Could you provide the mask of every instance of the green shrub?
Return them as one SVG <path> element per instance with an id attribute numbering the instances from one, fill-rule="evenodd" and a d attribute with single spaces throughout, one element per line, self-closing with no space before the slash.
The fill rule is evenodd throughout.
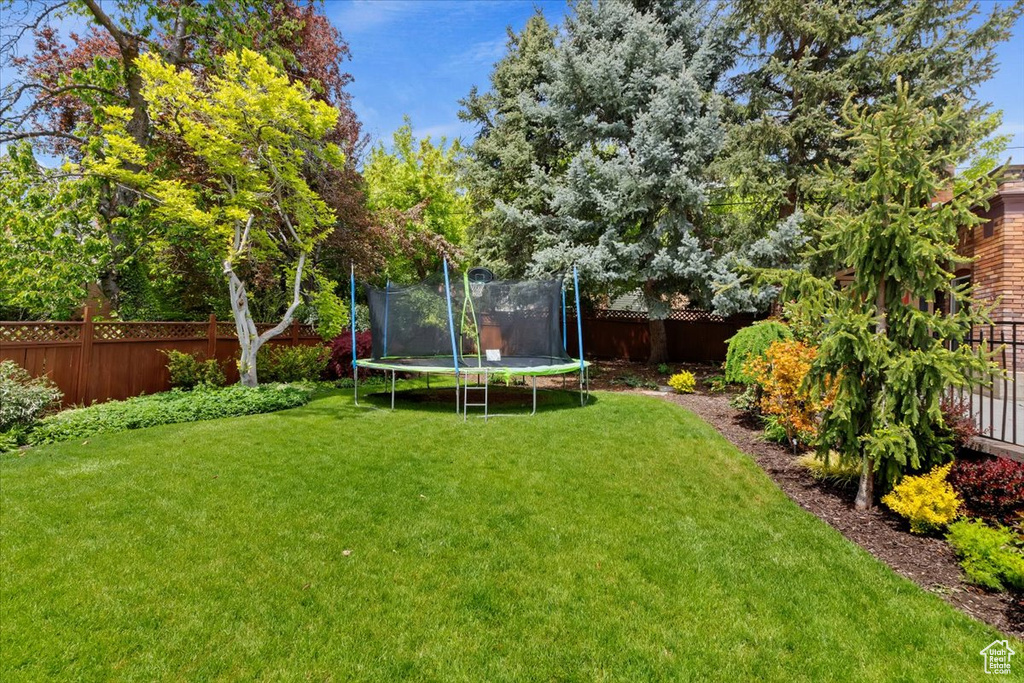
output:
<path id="1" fill-rule="evenodd" d="M 762 357 L 774 341 L 789 340 L 793 337 L 791 330 L 783 323 L 769 320 L 746 327 L 740 330 L 728 340 L 727 356 L 724 368 L 726 381 L 732 383 L 752 384 L 755 379 L 744 371 L 744 365 L 749 359 Z"/>
<path id="2" fill-rule="evenodd" d="M 662 375 L 668 375 L 671 373 L 671 369 L 669 365 L 665 363 L 660 363 L 657 368 L 658 373 Z"/>
<path id="3" fill-rule="evenodd" d="M 611 380 L 611 384 L 616 385 L 624 385 L 633 389 L 657 389 L 658 385 L 654 382 L 634 374 L 628 374 Z"/>
<path id="4" fill-rule="evenodd" d="M 270 412 L 296 407 L 307 403 L 312 393 L 312 388 L 282 385 L 251 388 L 238 385 L 222 388 L 215 388 L 199 385 L 194 391 L 177 390 L 119 401 L 114 401 L 62 412 L 43 419 L 28 437 L 31 444 L 41 444 L 154 426 Z"/>
<path id="5" fill-rule="evenodd" d="M 792 447 L 785 427 L 775 415 L 768 415 L 763 418 L 764 429 L 763 430 L 763 436 L 767 441 L 788 447 Z"/>
<path id="6" fill-rule="evenodd" d="M 369 332 L 371 329 L 371 324 L 369 314 L 368 304 L 358 303 L 356 305 L 356 332 Z"/>
<path id="7" fill-rule="evenodd" d="M 720 393 L 726 390 L 728 384 L 724 375 L 720 374 L 706 377 L 704 381 L 708 388 L 713 393 Z"/>
<path id="8" fill-rule="evenodd" d="M 48 377 L 33 378 L 27 371 L 12 360 L 0 361 L 0 452 L 12 451 L 20 443 L 24 441 L 24 435 L 40 417 L 58 407 L 63 394 Z"/>
<path id="9" fill-rule="evenodd" d="M 730 406 L 739 411 L 757 413 L 759 402 L 757 387 L 753 385 L 747 387 L 744 391 L 732 397 L 729 401 Z"/>
<path id="10" fill-rule="evenodd" d="M 1019 547 L 1015 546 L 1015 537 L 1012 531 L 1002 527 L 994 528 L 987 526 L 980 520 L 963 520 L 950 525 L 946 537 L 960 558 L 961 564 L 970 582 L 980 586 L 994 590 L 1003 590 L 1008 587 L 1024 591 L 1024 554 Z"/>
<path id="11" fill-rule="evenodd" d="M 282 382 L 319 381 L 325 373 L 331 350 L 322 346 L 295 346 L 267 345 L 260 349 L 257 359 L 257 375 L 261 381 Z"/>
<path id="12" fill-rule="evenodd" d="M 682 371 L 669 378 L 668 385 L 678 393 L 694 393 L 696 386 L 696 380 L 693 374 L 687 371 Z"/>
<path id="13" fill-rule="evenodd" d="M 200 353 L 189 354 L 175 350 L 166 350 L 162 352 L 168 357 L 167 369 L 170 375 L 170 385 L 175 388 L 190 389 L 201 386 L 221 387 L 226 384 L 225 374 L 216 359 L 203 360 Z"/>

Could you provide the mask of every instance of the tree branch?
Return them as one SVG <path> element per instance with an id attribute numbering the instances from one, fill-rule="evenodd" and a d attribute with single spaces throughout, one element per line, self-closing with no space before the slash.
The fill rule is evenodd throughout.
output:
<path id="1" fill-rule="evenodd" d="M 58 131 L 22 131 L 11 133 L 0 133 L 0 144 L 12 142 L 24 139 L 46 137 L 57 137 L 71 140 L 83 145 L 87 140 L 78 136 L 69 133 Z"/>
<path id="2" fill-rule="evenodd" d="M 0 46 L 0 55 L 9 51 L 19 43 L 23 36 L 27 33 L 36 31 L 46 18 L 53 13 L 62 8 L 70 4 L 71 0 L 61 0 L 61 1 L 48 4 L 40 13 L 31 24 L 24 24 L 14 33 L 4 40 Z M 14 24 L 15 20 L 9 15 L 5 19 L 5 24 L 9 26 Z M 31 2 L 26 4 L 30 6 Z"/>
<path id="3" fill-rule="evenodd" d="M 292 317 L 299 304 L 301 303 L 301 283 L 303 270 L 307 254 L 304 250 L 300 254 L 293 285 L 293 298 L 280 323 L 263 333 L 259 338 L 261 344 L 284 331 L 292 321 Z"/>
<path id="4" fill-rule="evenodd" d="M 0 116 L 2 116 L 9 110 L 15 106 L 25 91 L 32 88 L 43 90 L 48 95 L 45 99 L 32 103 L 20 118 L 24 119 L 33 110 L 45 103 L 65 93 L 80 90 L 94 91 L 115 97 L 119 96 L 115 91 L 98 86 L 86 84 L 79 84 L 63 86 L 58 88 L 51 88 L 39 83 L 24 83 L 9 95 L 5 95 L 3 99 L 9 102 L 0 108 Z"/>
<path id="5" fill-rule="evenodd" d="M 128 35 L 118 27 L 109 15 L 107 15 L 96 0 L 82 0 L 97 22 L 104 27 L 115 41 L 122 52 L 135 48 L 128 39 Z"/>

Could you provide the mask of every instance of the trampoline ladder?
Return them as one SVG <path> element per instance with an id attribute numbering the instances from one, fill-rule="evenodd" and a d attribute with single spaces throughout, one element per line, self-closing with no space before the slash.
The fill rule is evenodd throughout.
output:
<path id="1" fill-rule="evenodd" d="M 468 407 L 484 407 L 484 420 L 488 420 L 488 415 L 489 381 L 488 374 L 485 369 L 484 376 L 484 381 L 482 386 L 478 384 L 474 386 L 469 385 L 468 376 L 466 381 L 463 386 L 464 391 L 463 402 L 463 409 L 464 421 L 468 420 Z M 483 391 L 483 403 L 470 403 L 468 397 L 470 391 Z"/>

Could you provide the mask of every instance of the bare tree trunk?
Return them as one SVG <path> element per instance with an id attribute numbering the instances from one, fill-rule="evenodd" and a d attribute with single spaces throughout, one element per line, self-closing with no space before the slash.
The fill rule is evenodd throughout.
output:
<path id="1" fill-rule="evenodd" d="M 855 500 L 855 509 L 860 510 L 867 510 L 874 506 L 874 477 L 873 462 L 865 455 L 862 460 L 862 465 L 857 494 Z"/>
<path id="2" fill-rule="evenodd" d="M 667 358 L 667 337 L 664 319 L 658 318 L 649 318 L 650 353 L 648 363 L 654 365 L 666 362 Z"/>
<path id="3" fill-rule="evenodd" d="M 658 364 L 667 361 L 667 335 L 665 327 L 664 314 L 665 303 L 659 295 L 654 282 L 649 280 L 643 285 L 643 292 L 649 320 L 649 331 L 650 351 L 648 359 L 648 364 Z"/>
<path id="4" fill-rule="evenodd" d="M 224 271 L 227 276 L 231 301 L 231 306 L 236 328 L 236 335 L 239 343 L 240 351 L 239 359 L 237 363 L 240 381 L 244 386 L 255 387 L 258 383 L 256 364 L 256 355 L 259 349 L 260 341 L 257 329 L 250 312 L 248 299 L 244 283 L 238 278 L 233 269 L 230 261 L 226 260 L 224 264 Z"/>
<path id="5" fill-rule="evenodd" d="M 233 315 L 236 326 L 236 331 L 240 347 L 238 366 L 240 382 L 243 386 L 258 387 L 257 364 L 258 352 L 265 342 L 284 331 L 292 323 L 294 313 L 301 301 L 301 282 L 306 256 L 306 252 L 300 254 L 293 283 L 293 295 L 292 300 L 281 321 L 263 334 L 259 334 L 251 315 L 245 285 L 235 274 L 230 260 L 224 260 L 224 272 L 228 280 Z"/>
<path id="6" fill-rule="evenodd" d="M 862 457 L 862 465 L 857 495 L 855 499 L 855 509 L 864 511 L 874 506 L 874 463 L 865 453 Z M 884 276 L 880 279 L 876 301 L 876 327 L 875 334 L 883 336 L 887 336 L 887 331 L 886 280 Z M 879 387 L 884 399 L 885 386 L 882 382 Z M 871 424 L 872 427 L 882 426 Z"/>

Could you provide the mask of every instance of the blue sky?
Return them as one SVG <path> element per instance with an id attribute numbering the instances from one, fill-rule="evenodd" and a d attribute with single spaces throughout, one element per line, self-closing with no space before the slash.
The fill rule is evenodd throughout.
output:
<path id="1" fill-rule="evenodd" d="M 519 32 L 538 6 L 551 21 L 559 21 L 566 8 L 565 0 L 326 0 L 325 7 L 327 14 L 349 43 L 353 57 L 346 68 L 356 79 L 350 86 L 356 111 L 366 131 L 375 141 L 387 137 L 402 124 L 403 114 L 411 117 L 417 135 L 472 138 L 474 126 L 458 121 L 458 100 L 466 96 L 474 83 L 485 91 L 492 65 L 505 53 L 507 25 Z"/>
<path id="2" fill-rule="evenodd" d="M 491 67 L 504 53 L 507 25 L 519 32 L 535 8 L 540 8 L 551 23 L 560 23 L 566 9 L 565 0 L 325 0 L 326 12 L 350 44 L 353 58 L 346 68 L 356 79 L 350 86 L 357 114 L 374 141 L 386 138 L 401 124 L 403 115 L 410 115 L 417 135 L 472 138 L 474 127 L 457 120 L 458 102 L 474 84 L 486 91 Z M 1016 25 L 1013 39 L 999 47 L 1000 72 L 980 88 L 979 97 L 993 103 L 1005 112 L 1002 131 L 1014 135 L 1009 152 L 1018 163 L 1024 163 L 1024 19 Z"/>

